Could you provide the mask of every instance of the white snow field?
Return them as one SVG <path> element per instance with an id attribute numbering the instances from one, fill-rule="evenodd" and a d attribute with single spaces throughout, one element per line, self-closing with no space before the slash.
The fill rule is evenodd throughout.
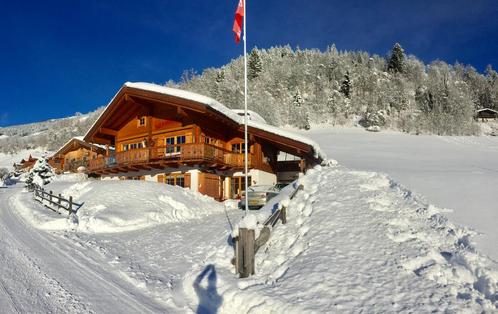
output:
<path id="1" fill-rule="evenodd" d="M 493 259 L 498 262 L 498 203 L 496 197 L 498 182 L 498 137 L 485 136 L 475 137 L 457 137 L 422 135 L 410 135 L 398 132 L 386 131 L 375 133 L 366 131 L 361 128 L 324 128 L 317 127 L 303 134 L 315 139 L 328 156 L 339 161 L 339 163 L 352 169 L 381 172 L 387 174 L 417 194 L 423 195 L 426 201 L 437 206 L 450 209 L 444 214 L 456 223 L 470 227 L 480 234 L 473 238 L 478 248 Z"/>
<path id="2" fill-rule="evenodd" d="M 269 313 L 376 312 L 498 312 L 498 265 L 475 249 L 471 242 L 472 231 L 449 222 L 439 212 L 443 210 L 426 203 L 385 175 L 372 172 L 352 171 L 341 166 L 315 168 L 300 180 L 304 187 L 288 205 L 288 223 L 275 228 L 269 241 L 256 255 L 256 274 L 248 279 L 238 279 L 230 261 L 234 254 L 230 235 L 231 229 L 244 215 L 237 209 L 227 209 L 220 203 L 191 191 L 158 183 L 138 181 L 106 181 L 88 180 L 80 176 L 63 176 L 46 186 L 47 190 L 74 196 L 76 202 L 85 202 L 77 214 L 78 220 L 66 220 L 67 213 L 58 214 L 34 202 L 31 195 L 19 185 L 0 190 L 0 258 L 2 262 L 0 301 L 3 313 L 32 312 L 77 313 Z"/>

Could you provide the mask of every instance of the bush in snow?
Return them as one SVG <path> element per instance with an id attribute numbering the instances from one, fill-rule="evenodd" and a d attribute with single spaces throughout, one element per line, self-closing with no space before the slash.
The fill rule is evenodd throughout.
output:
<path id="1" fill-rule="evenodd" d="M 363 118 L 359 121 L 359 124 L 368 129 L 368 128 L 375 129 L 379 129 L 386 124 L 386 119 L 383 112 L 381 111 L 377 111 L 379 112 L 367 112 Z"/>
<path id="2" fill-rule="evenodd" d="M 39 158 L 33 167 L 29 172 L 28 177 L 25 182 L 27 186 L 35 185 L 42 186 L 51 182 L 52 179 L 55 174 L 52 168 L 49 164 L 45 158 Z"/>
<path id="3" fill-rule="evenodd" d="M 7 168 L 0 168 L 0 187 L 5 187 L 9 182 L 11 175 Z"/>

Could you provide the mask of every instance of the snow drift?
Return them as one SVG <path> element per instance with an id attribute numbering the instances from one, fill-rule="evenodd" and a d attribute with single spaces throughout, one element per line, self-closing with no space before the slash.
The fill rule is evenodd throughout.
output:
<path id="1" fill-rule="evenodd" d="M 75 202 L 83 204 L 77 213 L 77 225 L 68 224 L 66 212 L 59 215 L 43 207 L 34 205 L 27 194 L 18 196 L 16 206 L 21 214 L 39 228 L 53 230 L 63 230 L 76 227 L 79 232 L 100 233 L 107 233 L 129 231 L 151 227 L 156 225 L 187 221 L 193 219 L 197 219 L 213 213 L 221 212 L 225 209 L 222 204 L 213 199 L 180 187 L 152 182 L 138 181 L 98 180 L 87 179 L 81 175 L 72 175 L 71 178 L 78 181 L 69 181 L 63 175 L 45 187 L 47 191 L 51 190 L 56 194 L 61 194 L 67 197 L 72 196 Z"/>

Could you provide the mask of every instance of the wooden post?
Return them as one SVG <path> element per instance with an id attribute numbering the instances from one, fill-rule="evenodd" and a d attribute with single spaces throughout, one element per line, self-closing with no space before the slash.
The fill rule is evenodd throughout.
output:
<path id="1" fill-rule="evenodd" d="M 58 195 L 58 209 L 62 208 L 61 207 L 61 201 L 62 197 L 60 193 Z"/>
<path id="2" fill-rule="evenodd" d="M 72 208 L 73 204 L 72 200 L 72 196 L 69 196 L 69 201 L 68 208 L 69 214 L 73 213 L 73 209 Z"/>
<path id="3" fill-rule="evenodd" d="M 280 216 L 282 223 L 282 224 L 286 224 L 287 220 L 286 215 L 286 207 L 282 207 L 280 211 Z"/>
<path id="4" fill-rule="evenodd" d="M 49 192 L 49 201 L 51 205 L 52 203 L 52 197 L 53 193 L 51 189 Z"/>
<path id="5" fill-rule="evenodd" d="M 254 230 L 250 229 L 243 228 L 239 228 L 239 233 L 238 240 L 236 243 L 236 265 L 240 278 L 244 278 L 248 277 L 254 273 L 255 245 L 255 234 Z"/>

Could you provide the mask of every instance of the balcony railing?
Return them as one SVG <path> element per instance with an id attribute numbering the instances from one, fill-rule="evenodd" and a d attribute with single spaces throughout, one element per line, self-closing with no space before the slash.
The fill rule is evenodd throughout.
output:
<path id="1" fill-rule="evenodd" d="M 96 159 L 90 160 L 88 168 L 91 171 L 97 171 L 118 166 L 124 166 L 138 164 L 157 163 L 163 161 L 168 162 L 191 163 L 208 163 L 231 168 L 243 168 L 244 164 L 244 154 L 235 153 L 220 147 L 211 144 L 199 143 L 188 143 L 186 144 L 171 145 L 146 148 L 134 149 L 116 153 L 112 156 L 106 157 L 101 157 Z M 249 167 L 251 167 L 253 158 L 250 153 L 249 158 Z"/>

